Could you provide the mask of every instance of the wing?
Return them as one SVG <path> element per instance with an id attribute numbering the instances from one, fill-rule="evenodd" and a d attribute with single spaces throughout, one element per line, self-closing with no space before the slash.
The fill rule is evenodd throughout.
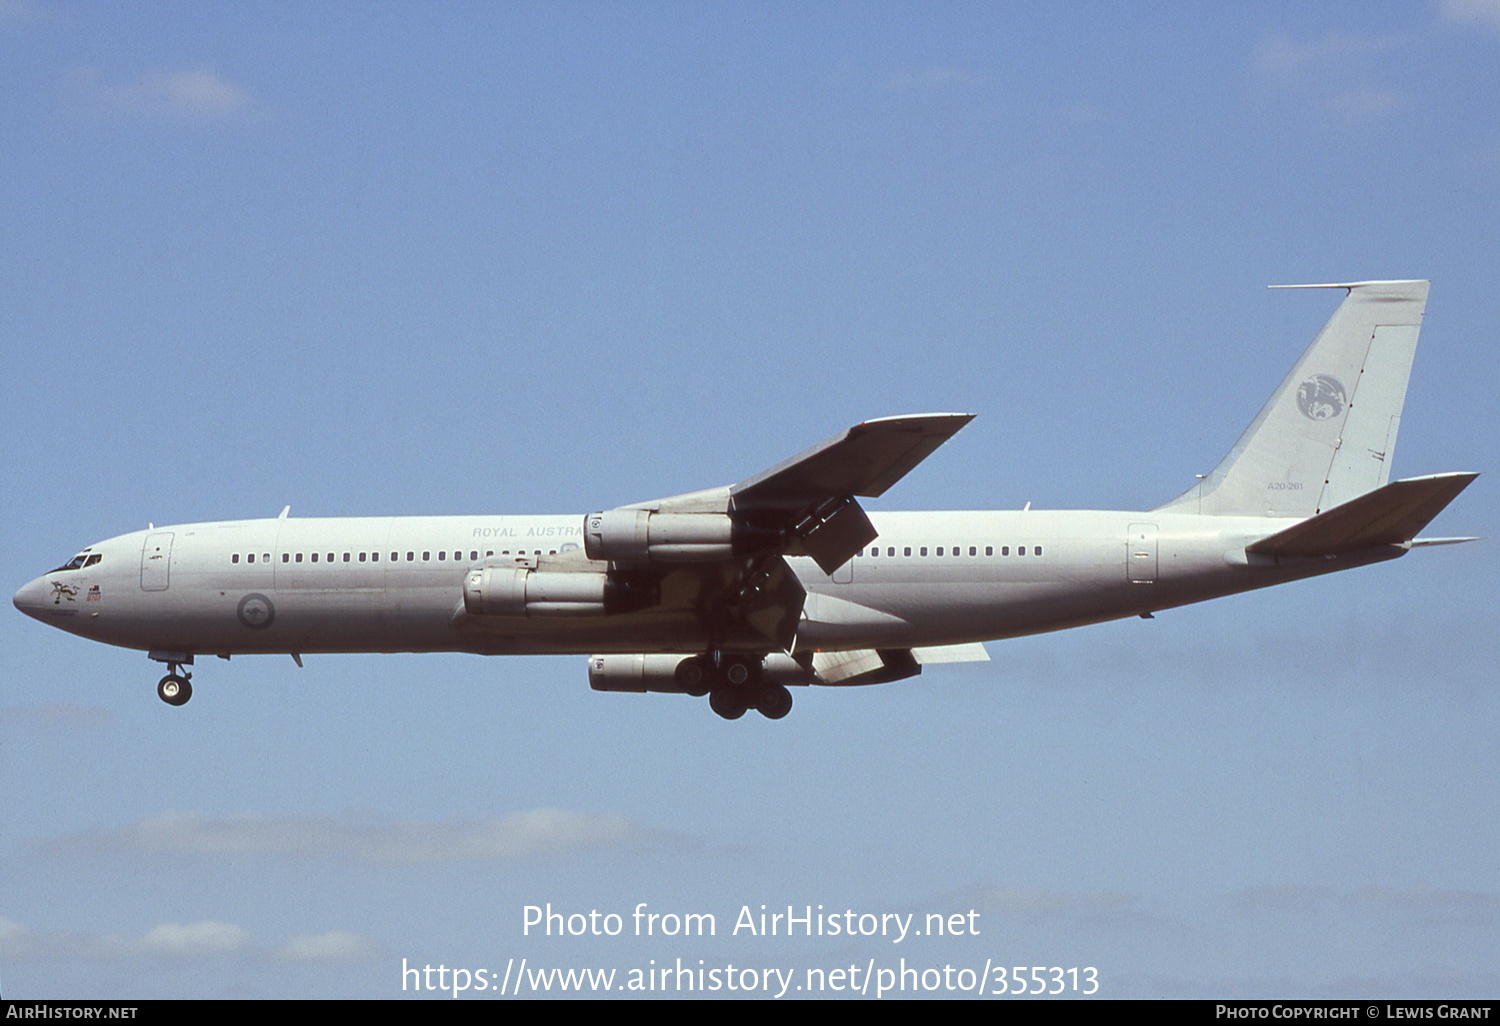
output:
<path id="1" fill-rule="evenodd" d="M 787 650 L 792 645 L 806 592 L 783 559 L 789 555 L 808 555 L 829 575 L 878 535 L 857 497 L 878 497 L 971 420 L 968 414 L 921 414 L 862 422 L 791 459 L 733 485 L 592 514 L 585 521 L 585 552 L 590 559 L 609 561 L 614 567 L 650 566 L 671 576 L 691 575 L 698 585 L 688 589 L 710 634 L 725 638 L 745 628 Z"/>
<path id="2" fill-rule="evenodd" d="M 611 513 L 637 511 L 660 515 L 719 514 L 739 525 L 738 536 L 747 550 L 773 537 L 783 555 L 811 555 L 825 572 L 830 574 L 876 536 L 856 497 L 878 497 L 974 418 L 970 414 L 939 413 L 885 418 L 863 422 L 761 473 L 730 486 L 636 504 Z M 658 533 L 665 543 L 667 522 L 663 520 Z"/>

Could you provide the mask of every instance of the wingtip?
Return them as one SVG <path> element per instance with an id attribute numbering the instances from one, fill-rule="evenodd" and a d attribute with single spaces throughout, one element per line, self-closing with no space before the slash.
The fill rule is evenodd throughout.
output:
<path id="1" fill-rule="evenodd" d="M 864 425 L 869 425 L 903 421 L 926 422 L 935 422 L 959 420 L 966 424 L 974 419 L 978 414 L 958 412 L 933 412 L 929 413 L 917 413 L 874 418 L 861 422 Z"/>
<path id="2" fill-rule="evenodd" d="M 1352 289 L 1364 287 L 1406 285 L 1430 285 L 1430 279 L 1393 279 L 1391 280 L 1371 280 L 1341 283 L 1276 284 L 1268 285 L 1269 289 L 1331 289 L 1335 288 Z"/>

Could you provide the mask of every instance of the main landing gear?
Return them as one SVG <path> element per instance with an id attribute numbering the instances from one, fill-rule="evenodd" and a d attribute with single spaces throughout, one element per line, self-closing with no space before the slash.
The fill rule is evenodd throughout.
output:
<path id="1" fill-rule="evenodd" d="M 759 657 L 716 653 L 683 660 L 676 670 L 676 681 L 683 691 L 696 697 L 708 696 L 710 708 L 719 716 L 728 720 L 739 719 L 752 707 L 770 720 L 781 719 L 789 713 L 793 704 L 792 694 L 784 685 L 762 679 L 763 660 Z"/>

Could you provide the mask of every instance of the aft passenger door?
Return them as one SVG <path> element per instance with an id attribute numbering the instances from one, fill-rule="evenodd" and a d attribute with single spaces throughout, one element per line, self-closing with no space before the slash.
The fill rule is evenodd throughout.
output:
<path id="1" fill-rule="evenodd" d="M 1156 582 L 1158 571 L 1158 525 L 1153 523 L 1136 523 L 1129 525 L 1127 541 L 1126 560 L 1128 579 L 1133 583 L 1149 584 Z"/>

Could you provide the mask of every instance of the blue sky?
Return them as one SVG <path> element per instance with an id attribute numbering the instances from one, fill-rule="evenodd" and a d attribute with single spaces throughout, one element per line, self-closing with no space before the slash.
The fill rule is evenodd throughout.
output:
<path id="1" fill-rule="evenodd" d="M 1152 508 L 1215 464 L 1335 305 L 1334 294 L 1265 291 L 1272 283 L 1423 277 L 1434 281 L 1396 458 L 1397 475 L 1494 468 L 1500 249 L 1500 5 L 1490 0 L 1348 5 L 85 4 L 0 0 L 0 516 L 0 578 L 15 588 L 89 543 L 146 525 L 275 515 L 579 512 L 720 484 L 750 475 L 863 418 L 960 409 L 979 418 L 872 508 Z M 788 720 L 722 722 L 690 698 L 592 694 L 581 657 L 347 656 L 203 663 L 191 705 L 171 710 L 151 694 L 159 666 L 11 615 L 0 617 L 0 979 L 5 996 L 401 996 L 401 963 L 631 967 L 675 957 L 758 966 L 996 962 L 1097 967 L 1105 996 L 1492 996 L 1500 987 L 1500 715 L 1495 544 L 1484 542 L 1141 620 L 992 645 L 990 665 L 941 667 L 895 686 L 801 693 Z M 979 914 L 980 936 L 906 942 L 724 937 L 741 905 Z M 522 908 L 548 902 L 564 910 L 713 912 L 722 924 L 714 940 L 522 937 Z M 1485 475 L 1432 528 L 1438 534 L 1491 534 L 1500 507 Z"/>

